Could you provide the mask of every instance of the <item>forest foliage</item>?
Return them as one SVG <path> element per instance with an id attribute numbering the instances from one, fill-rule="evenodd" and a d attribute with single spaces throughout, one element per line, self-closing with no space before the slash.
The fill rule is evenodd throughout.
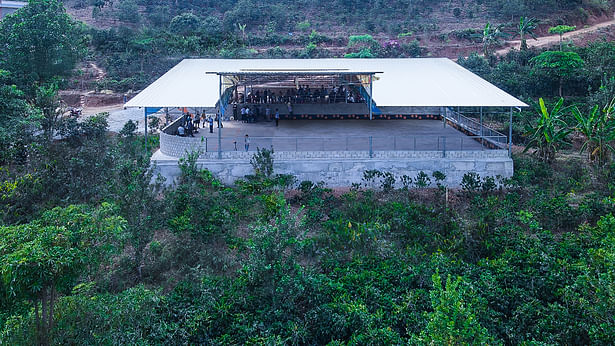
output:
<path id="1" fill-rule="evenodd" d="M 168 48 L 174 38 L 196 30 L 210 30 L 194 43 L 223 55 L 225 18 L 181 14 L 197 7 L 193 2 L 136 2 L 137 6 L 168 6 L 169 31 L 151 32 L 126 28 L 103 30 L 82 27 L 67 17 L 62 6 L 52 0 L 31 0 L 30 7 L 0 24 L 0 62 L 0 344 L 403 344 L 611 344 L 615 342 L 615 177 L 612 116 L 615 93 L 615 44 L 600 41 L 581 47 L 565 44 L 557 52 L 574 52 L 584 64 L 573 64 L 574 74 L 547 71 L 539 50 L 512 51 L 503 57 L 471 55 L 459 63 L 535 106 L 515 114 L 514 143 L 527 144 L 531 154 L 514 153 L 515 174 L 510 178 L 481 177 L 469 172 L 458 189 L 447 188 L 444 172 L 397 177 L 388 172 L 366 171 L 362 183 L 343 191 L 329 189 L 320 182 L 296 182 L 294 177 L 275 173 L 271 152 L 262 149 L 251 160 L 255 173 L 228 187 L 196 164 L 197 153 L 189 153 L 180 161 L 181 175 L 176 183 L 166 187 L 149 164 L 150 154 L 131 122 L 118 134 L 109 135 L 105 113 L 78 122 L 59 113 L 58 89 L 71 78 L 76 62 L 88 54 L 108 54 L 107 67 L 111 76 L 143 68 L 142 73 L 121 78 L 143 78 L 152 66 L 170 64 L 148 53 Z M 369 35 L 355 35 L 348 47 L 379 56 L 386 48 Z M 69 45 L 29 37 L 29 27 L 50 29 L 52 37 L 88 34 Z M 53 69 L 34 74 L 20 43 L 27 43 L 42 53 L 39 61 Z M 250 8 L 244 14 L 231 1 L 199 2 L 238 16 L 260 16 Z M 569 6 L 565 1 L 516 1 L 517 8 L 537 6 Z M 271 17 L 284 4 L 264 1 L 255 8 Z M 328 5 L 352 9 L 359 2 L 335 0 Z M 308 40 L 323 42 L 329 39 L 306 29 Z M 42 14 L 45 23 L 34 23 L 23 17 Z M 407 9 L 416 2 L 395 1 L 392 5 Z M 375 2 L 367 7 L 376 15 L 382 8 Z M 240 35 L 232 40 L 254 40 L 257 36 Z M 149 149 L 157 147 L 151 135 Z M 110 5 L 100 0 L 98 9 Z"/>

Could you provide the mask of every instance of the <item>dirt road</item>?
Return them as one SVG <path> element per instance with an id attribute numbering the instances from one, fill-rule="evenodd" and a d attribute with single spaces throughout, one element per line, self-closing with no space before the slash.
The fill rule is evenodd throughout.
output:
<path id="1" fill-rule="evenodd" d="M 138 128 L 137 132 L 143 133 L 144 129 L 144 114 L 143 109 L 133 108 L 123 109 L 123 104 L 113 105 L 102 107 L 98 107 L 84 108 L 82 113 L 84 118 L 86 118 L 96 114 L 105 112 L 109 113 L 108 122 L 110 131 L 115 132 L 119 132 L 127 121 L 130 120 L 138 122 Z"/>
<path id="2" fill-rule="evenodd" d="M 586 34 L 590 34 L 600 29 L 615 26 L 615 19 L 599 23 L 570 32 L 563 35 L 563 40 L 572 40 Z M 530 38 L 526 41 L 529 47 L 544 47 L 558 44 L 560 39 L 559 35 L 551 35 L 547 36 L 538 37 L 537 40 Z M 512 48 L 519 50 L 520 48 L 520 40 L 512 40 L 506 42 L 506 47 L 496 51 L 496 55 L 505 55 Z"/>

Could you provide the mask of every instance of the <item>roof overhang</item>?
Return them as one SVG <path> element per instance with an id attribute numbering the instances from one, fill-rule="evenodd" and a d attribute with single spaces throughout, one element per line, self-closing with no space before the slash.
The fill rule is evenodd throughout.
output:
<path id="1" fill-rule="evenodd" d="M 127 103 L 125 107 L 215 107 L 219 96 L 220 76 L 227 78 L 234 76 L 278 76 L 375 75 L 373 85 L 373 98 L 378 106 L 433 107 L 528 107 L 525 103 L 512 96 L 447 58 L 416 58 L 414 59 L 186 59 L 182 61 L 137 95 Z"/>
<path id="2" fill-rule="evenodd" d="M 214 74 L 224 76 L 240 76 L 244 75 L 257 76 L 273 76 L 278 75 L 289 76 L 325 76 L 348 75 L 373 75 L 384 72 L 366 71 L 355 71 L 341 70 L 337 71 L 327 70 L 314 70 L 310 71 L 294 70 L 287 70 L 283 71 L 279 70 L 257 70 L 253 71 L 245 71 L 223 72 L 208 71 L 206 74 Z"/>

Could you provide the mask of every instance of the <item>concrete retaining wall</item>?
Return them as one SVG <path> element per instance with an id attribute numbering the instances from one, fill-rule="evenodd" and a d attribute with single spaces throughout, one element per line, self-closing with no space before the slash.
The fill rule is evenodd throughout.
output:
<path id="1" fill-rule="evenodd" d="M 477 172 L 481 177 L 488 176 L 510 177 L 513 172 L 513 163 L 505 150 L 486 150 L 484 151 L 467 151 L 447 152 L 444 158 L 442 151 L 376 151 L 370 159 L 369 153 L 360 151 L 290 152 L 275 152 L 274 157 L 274 172 L 280 174 L 292 174 L 300 181 L 307 180 L 315 182 L 324 181 L 327 186 L 332 187 L 350 186 L 354 183 L 360 183 L 366 170 L 378 170 L 391 173 L 398 177 L 405 175 L 415 178 L 421 170 L 430 175 L 435 171 L 441 171 L 447 175 L 446 183 L 453 188 L 460 185 L 463 175 L 469 172 Z M 254 153 L 238 152 L 223 152 L 222 160 L 217 159 L 217 153 L 203 153 L 198 161 L 199 167 L 209 170 L 225 184 L 232 184 L 238 179 L 254 172 L 249 161 Z M 157 169 L 170 183 L 179 176 L 178 159 L 158 151 L 152 158 L 152 163 L 156 165 Z"/>

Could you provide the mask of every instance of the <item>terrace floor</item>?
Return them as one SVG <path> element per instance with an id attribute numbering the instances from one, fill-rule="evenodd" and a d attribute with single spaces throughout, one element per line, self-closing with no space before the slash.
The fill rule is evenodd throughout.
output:
<path id="1" fill-rule="evenodd" d="M 335 151 L 370 150 L 370 140 L 372 150 L 480 150 L 487 149 L 475 139 L 468 136 L 448 125 L 444 128 L 442 120 L 408 120 L 281 120 L 277 128 L 273 122 L 244 123 L 237 121 L 224 121 L 222 132 L 222 147 L 223 151 L 240 150 L 245 150 L 245 135 L 249 135 L 249 151 L 254 150 L 258 147 L 263 148 L 273 147 L 275 151 Z M 194 137 L 203 137 L 207 143 L 208 151 L 217 150 L 218 142 L 218 128 L 214 124 L 214 133 L 210 133 L 208 128 L 200 130 Z"/>

